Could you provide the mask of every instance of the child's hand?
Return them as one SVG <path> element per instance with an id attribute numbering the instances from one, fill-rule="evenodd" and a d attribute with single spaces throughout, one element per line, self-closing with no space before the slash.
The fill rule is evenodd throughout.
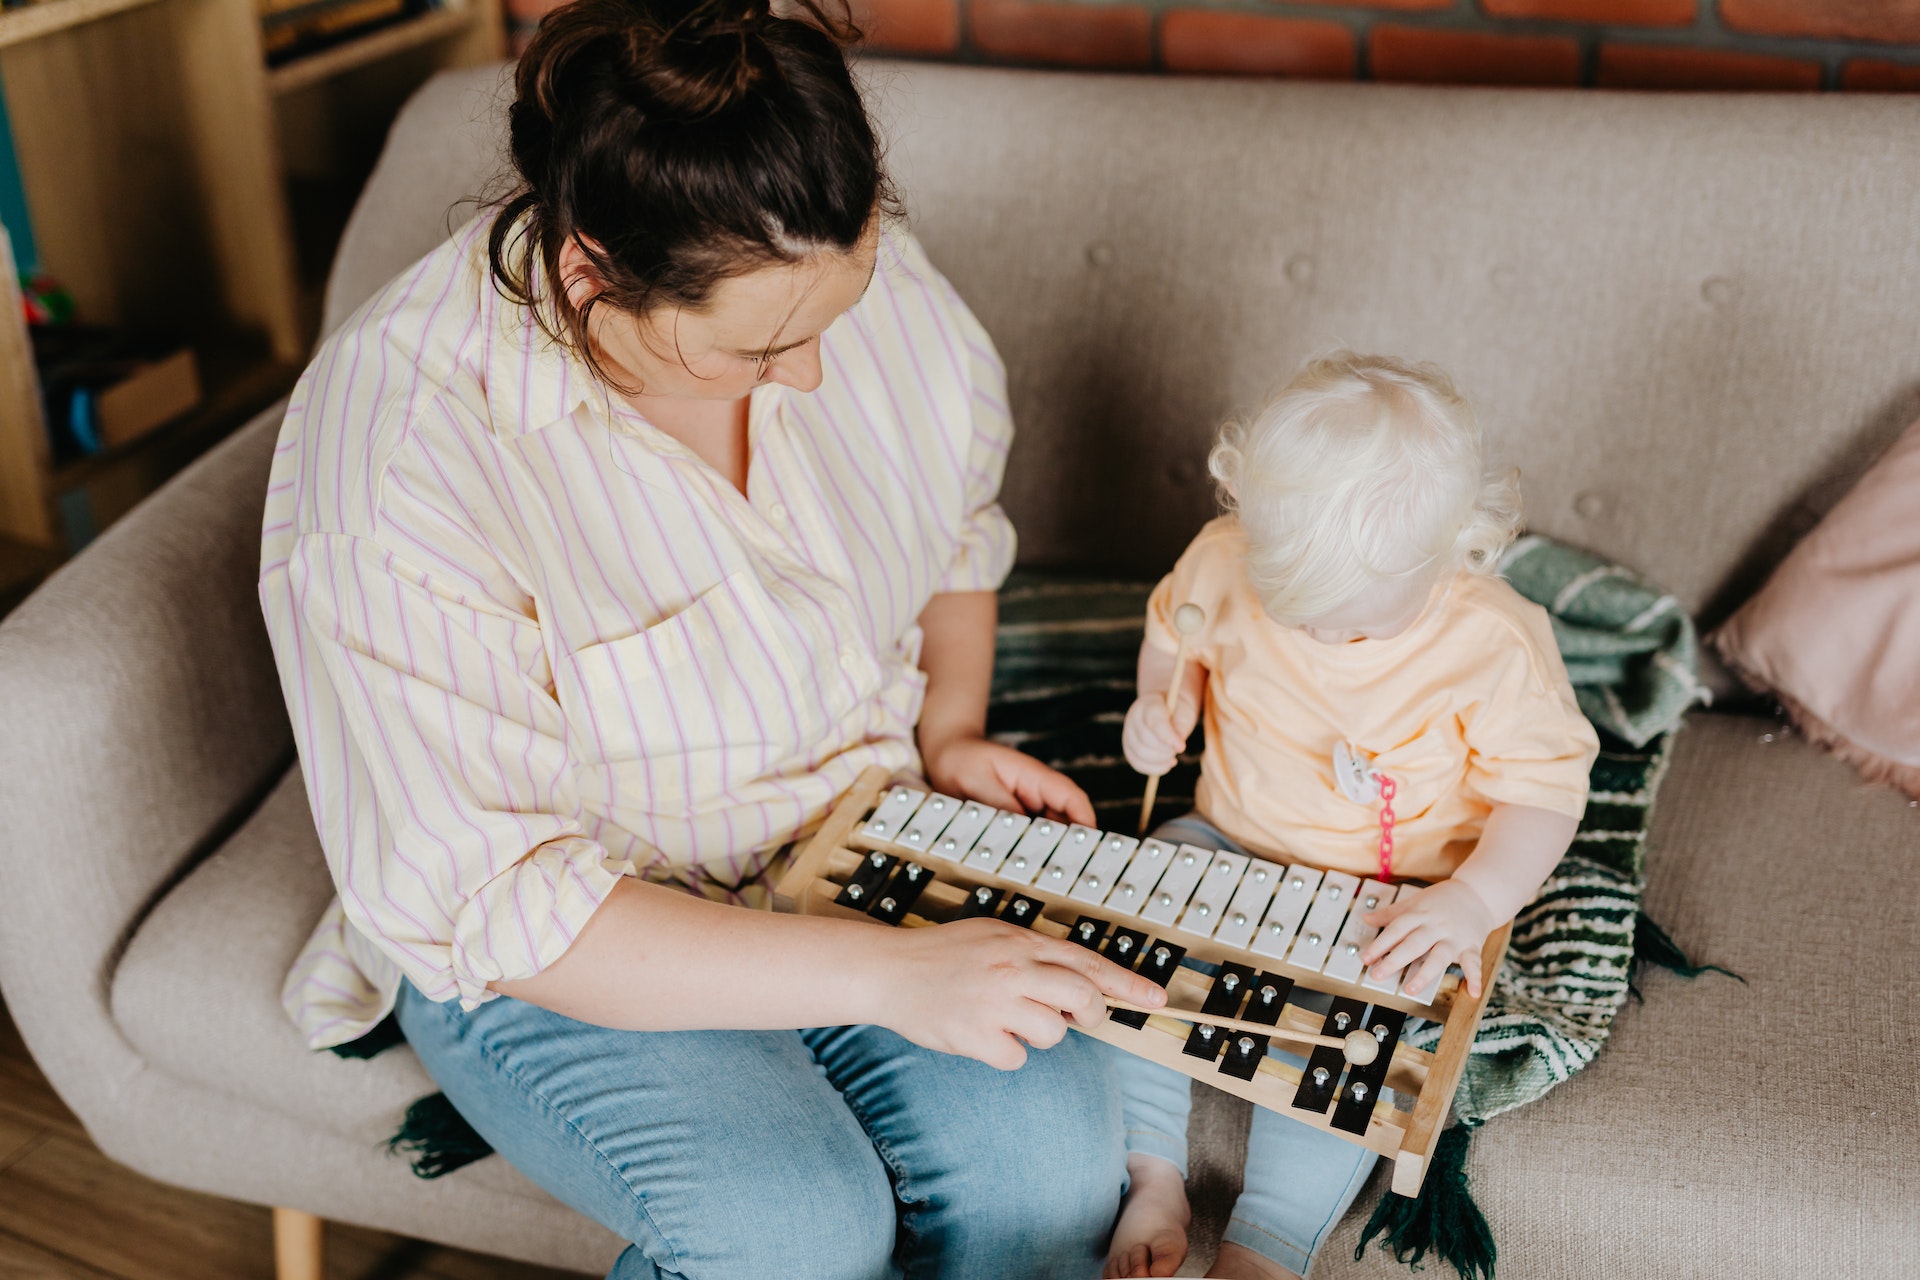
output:
<path id="1" fill-rule="evenodd" d="M 1469 996 L 1478 998 L 1482 986 L 1481 950 L 1497 922 L 1486 902 L 1467 884 L 1451 879 L 1431 885 L 1362 917 L 1365 923 L 1381 927 L 1380 934 L 1363 953 L 1362 960 L 1382 981 L 1418 960 L 1403 985 L 1410 990 L 1420 990 L 1450 963 L 1461 966 Z"/>
<path id="2" fill-rule="evenodd" d="M 1171 770 L 1193 729 L 1198 710 L 1189 699 L 1182 699 L 1175 716 L 1169 714 L 1164 696 L 1158 692 L 1140 695 L 1128 710 L 1124 721 L 1122 742 L 1125 758 L 1136 771 L 1149 776 L 1161 776 Z"/>
<path id="3" fill-rule="evenodd" d="M 1095 812 L 1084 790 L 1060 772 L 1015 749 L 977 737 L 959 736 L 936 744 L 923 744 L 923 763 L 929 783 L 939 791 L 1014 812 L 1033 813 L 1088 826 L 1095 825 Z"/>

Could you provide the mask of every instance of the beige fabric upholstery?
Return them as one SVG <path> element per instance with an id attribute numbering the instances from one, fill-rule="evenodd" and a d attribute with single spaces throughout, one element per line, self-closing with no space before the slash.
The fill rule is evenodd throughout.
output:
<path id="1" fill-rule="evenodd" d="M 1198 465 L 1211 422 L 1308 349 L 1338 340 L 1442 359 L 1461 373 L 1504 448 L 1528 469 L 1536 525 L 1632 561 L 1695 603 L 1721 610 L 1914 414 L 1913 297 L 1920 297 L 1920 102 L 1647 96 L 1138 80 L 929 67 L 870 67 L 920 234 L 1007 353 L 1022 432 L 1006 496 L 1032 559 L 1160 570 L 1208 509 Z M 157 1178 L 558 1265 L 604 1269 L 619 1245 L 493 1159 L 437 1182 L 417 1182 L 377 1144 L 426 1080 L 404 1050 L 367 1063 L 303 1053 L 274 1002 L 286 965 L 327 894 L 252 590 L 261 494 L 277 414 L 269 413 L 112 530 L 0 628 L 0 982 L 32 1050 L 106 1151 Z M 1656 820 L 1651 907 L 1687 945 L 1748 975 L 1750 985 L 1653 977 L 1598 1063 L 1562 1090 L 1480 1133 L 1472 1175 L 1502 1244 L 1502 1275 L 1540 1280 L 1607 1274 L 1896 1277 L 1920 1254 L 1914 989 L 1920 982 L 1920 814 L 1794 739 L 1762 743 L 1769 722 L 1702 715 L 1682 737 Z M 453 201 L 483 190 L 498 147 L 498 71 L 440 78 L 408 107 L 348 231 L 329 294 L 329 325 L 443 234 Z M 1210 1093 L 1197 1113 L 1200 1235 L 1212 1234 L 1236 1183 L 1244 1113 Z M 1336 1234 L 1316 1279 L 1405 1274 L 1380 1258 L 1351 1262 L 1355 1217 Z"/>
<path id="2" fill-rule="evenodd" d="M 1212 508 L 1203 455 L 1218 419 L 1256 400 L 1310 352 L 1338 344 L 1442 362 L 1477 406 L 1494 455 L 1523 469 L 1530 526 L 1634 566 L 1716 621 L 1786 548 L 1786 529 L 1837 499 L 1846 484 L 1920 409 L 1913 298 L 1920 296 L 1920 101 L 1599 94 L 1060 76 L 931 69 L 878 76 L 898 174 L 923 241 L 1007 355 L 1018 437 L 1004 492 L 1028 561 L 1163 570 Z"/>
<path id="3" fill-rule="evenodd" d="M 108 1015 L 107 992 L 121 951 L 146 912 L 183 870 L 219 843 L 293 761 L 289 728 L 253 590 L 266 469 L 272 440 L 271 411 L 108 531 L 88 552 L 65 567 L 0 625 L 0 978 L 12 1015 L 61 1096 L 88 1122 L 147 1068 Z"/>
<path id="4" fill-rule="evenodd" d="M 1632 95 L 1132 78 L 881 64 L 866 73 L 916 232 L 988 328 L 1007 360 L 1019 434 L 1004 490 L 1028 562 L 1161 572 L 1213 508 L 1203 457 L 1214 425 L 1285 377 L 1306 354 L 1339 343 L 1439 361 L 1452 370 L 1485 419 L 1495 455 L 1523 468 L 1531 525 L 1635 566 L 1717 622 L 1920 409 L 1912 299 L 1920 294 L 1920 99 Z M 400 124 L 349 229 L 327 306 L 333 320 L 438 240 L 454 201 L 497 184 L 462 166 L 505 155 L 478 123 L 503 90 L 495 71 L 437 80 Z"/>

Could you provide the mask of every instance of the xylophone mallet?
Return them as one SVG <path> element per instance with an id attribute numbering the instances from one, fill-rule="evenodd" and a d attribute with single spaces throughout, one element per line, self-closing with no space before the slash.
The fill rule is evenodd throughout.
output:
<path id="1" fill-rule="evenodd" d="M 1186 657 L 1185 648 L 1188 638 L 1200 630 L 1206 619 L 1204 611 L 1197 605 L 1186 603 L 1174 610 L 1173 625 L 1178 637 L 1171 681 L 1164 696 L 1170 719 L 1177 706 L 1183 678 Z M 1150 775 L 1145 789 L 1139 824 L 1139 834 L 1145 836 L 1148 832 L 1161 775 Z"/>

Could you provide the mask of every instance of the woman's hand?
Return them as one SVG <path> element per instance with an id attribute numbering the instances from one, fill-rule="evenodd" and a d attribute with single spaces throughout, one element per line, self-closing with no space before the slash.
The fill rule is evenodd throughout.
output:
<path id="1" fill-rule="evenodd" d="M 1381 927 L 1381 932 L 1362 954 L 1362 961 L 1381 981 L 1419 960 L 1403 984 L 1407 990 L 1421 990 L 1450 964 L 1461 966 L 1469 995 L 1477 999 L 1482 987 L 1481 954 L 1485 941 L 1499 920 L 1476 890 L 1455 878 L 1431 885 L 1362 917 L 1365 923 Z"/>
<path id="2" fill-rule="evenodd" d="M 926 1048 L 973 1058 L 999 1069 L 1014 1070 L 1025 1062 L 1028 1047 L 1047 1049 L 1066 1036 L 1070 1021 L 1090 1028 L 1106 1018 L 1106 996 L 1153 1008 L 1165 1003 L 1165 992 L 1156 984 L 1070 942 L 983 917 L 926 928 L 873 931 L 883 948 L 873 971 L 880 982 L 878 1006 L 871 1020 Z"/>
<path id="3" fill-rule="evenodd" d="M 962 735 L 923 745 L 923 763 L 929 783 L 940 792 L 1015 812 L 1044 815 L 1056 819 L 1093 826 L 1095 813 L 1086 792 L 1065 775 L 1012 748 L 976 736 Z"/>
<path id="4" fill-rule="evenodd" d="M 1161 776 L 1172 769 L 1192 732 L 1197 716 L 1197 705 L 1183 697 L 1174 715 L 1169 713 L 1164 694 L 1153 692 L 1140 695 L 1127 712 L 1123 727 L 1122 746 L 1127 762 L 1137 771 L 1148 776 Z"/>

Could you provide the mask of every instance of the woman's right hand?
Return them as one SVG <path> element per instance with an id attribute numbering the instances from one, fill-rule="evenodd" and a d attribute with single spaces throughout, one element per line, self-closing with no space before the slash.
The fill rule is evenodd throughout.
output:
<path id="1" fill-rule="evenodd" d="M 1154 1008 L 1164 1003 L 1166 993 L 1160 986 L 1078 945 L 996 920 L 979 918 L 924 928 L 874 931 L 883 947 L 874 970 L 880 977 L 879 1007 L 871 1020 L 924 1047 L 975 1059 L 1005 1071 L 1024 1064 L 1028 1046 L 1045 1049 L 1066 1036 L 1070 1021 L 1090 1028 L 1106 1018 L 1106 997 Z"/>
<path id="2" fill-rule="evenodd" d="M 1125 758 L 1136 771 L 1149 776 L 1161 776 L 1171 770 L 1191 733 L 1197 718 L 1197 710 L 1188 699 L 1182 698 L 1176 714 L 1170 714 L 1163 694 L 1156 692 L 1141 694 L 1128 710 L 1124 721 L 1122 743 Z"/>

